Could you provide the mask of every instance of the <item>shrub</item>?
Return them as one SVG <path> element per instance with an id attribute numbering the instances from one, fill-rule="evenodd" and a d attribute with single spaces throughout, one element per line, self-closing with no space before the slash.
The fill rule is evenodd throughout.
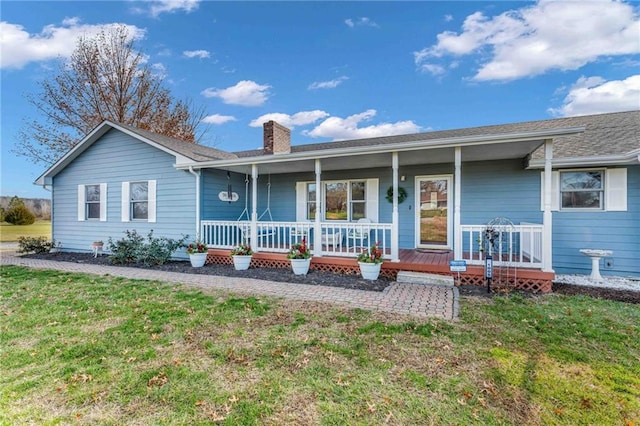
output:
<path id="1" fill-rule="evenodd" d="M 184 236 L 180 239 L 176 240 L 164 237 L 154 238 L 152 229 L 148 234 L 146 239 L 135 230 L 125 230 L 125 237 L 119 240 L 115 241 L 110 237 L 108 241 L 108 250 L 112 253 L 109 257 L 110 262 L 116 264 L 140 263 L 146 266 L 159 265 L 166 263 L 177 249 L 183 246 L 188 236 Z"/>
<path id="2" fill-rule="evenodd" d="M 45 237 L 33 237 L 21 236 L 17 238 L 19 247 L 17 251 L 19 253 L 46 253 L 50 251 L 55 245 L 55 240 L 49 240 Z"/>
<path id="3" fill-rule="evenodd" d="M 32 214 L 24 204 L 19 204 L 9 208 L 5 214 L 5 221 L 14 225 L 32 225 L 35 221 L 35 215 Z"/>

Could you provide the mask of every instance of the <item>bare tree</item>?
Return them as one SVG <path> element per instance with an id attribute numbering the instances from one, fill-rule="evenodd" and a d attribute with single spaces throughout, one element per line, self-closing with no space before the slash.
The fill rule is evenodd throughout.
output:
<path id="1" fill-rule="evenodd" d="M 164 76 L 154 72 L 143 53 L 136 49 L 135 41 L 125 26 L 115 26 L 92 37 L 82 37 L 78 40 L 76 48 L 68 61 L 60 61 L 57 71 L 52 77 L 41 82 L 42 91 L 38 94 L 28 96 L 28 100 L 41 113 L 41 118 L 26 122 L 18 137 L 20 142 L 15 152 L 38 163 L 51 164 L 79 142 L 93 128 L 106 119 L 195 143 L 197 139 L 196 128 L 204 116 L 204 109 L 195 107 L 190 100 L 176 100 L 164 85 Z"/>

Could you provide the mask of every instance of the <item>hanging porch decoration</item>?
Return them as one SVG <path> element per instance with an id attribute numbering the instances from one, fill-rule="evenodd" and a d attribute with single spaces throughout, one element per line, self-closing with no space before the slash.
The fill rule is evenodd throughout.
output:
<path id="1" fill-rule="evenodd" d="M 398 187 L 398 204 L 400 204 L 406 199 L 408 195 L 406 190 L 402 187 Z M 387 191 L 386 199 L 389 203 L 393 203 L 393 186 L 390 186 Z"/>
<path id="2" fill-rule="evenodd" d="M 221 201 L 225 201 L 229 203 L 238 201 L 240 196 L 236 193 L 232 191 L 232 187 L 230 177 L 230 172 L 227 172 L 228 185 L 227 186 L 227 191 L 221 191 L 218 195 L 218 196 Z"/>

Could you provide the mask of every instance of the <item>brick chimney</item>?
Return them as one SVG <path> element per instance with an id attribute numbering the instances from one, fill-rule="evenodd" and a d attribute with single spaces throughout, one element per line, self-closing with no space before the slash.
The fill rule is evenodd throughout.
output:
<path id="1" fill-rule="evenodd" d="M 263 123 L 263 130 L 264 154 L 285 154 L 291 152 L 291 141 L 290 130 L 274 121 L 270 121 Z"/>

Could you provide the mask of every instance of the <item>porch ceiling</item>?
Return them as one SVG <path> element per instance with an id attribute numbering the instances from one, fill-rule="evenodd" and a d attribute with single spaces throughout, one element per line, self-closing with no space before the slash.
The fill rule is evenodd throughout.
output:
<path id="1" fill-rule="evenodd" d="M 461 150 L 463 162 L 496 160 L 505 159 L 523 159 L 544 143 L 544 139 L 535 139 L 507 143 L 495 143 L 463 146 Z M 322 171 L 377 168 L 391 167 L 392 157 L 391 152 L 361 153 L 350 153 L 325 155 L 319 150 L 316 157 L 321 159 Z M 454 163 L 454 146 L 449 147 L 427 148 L 417 148 L 398 152 L 400 166 L 431 164 Z M 274 156 L 267 161 L 257 161 L 260 173 L 278 174 L 315 171 L 314 159 L 287 158 L 283 156 Z M 246 164 L 220 165 L 215 168 L 241 173 L 250 173 L 250 164 Z"/>

